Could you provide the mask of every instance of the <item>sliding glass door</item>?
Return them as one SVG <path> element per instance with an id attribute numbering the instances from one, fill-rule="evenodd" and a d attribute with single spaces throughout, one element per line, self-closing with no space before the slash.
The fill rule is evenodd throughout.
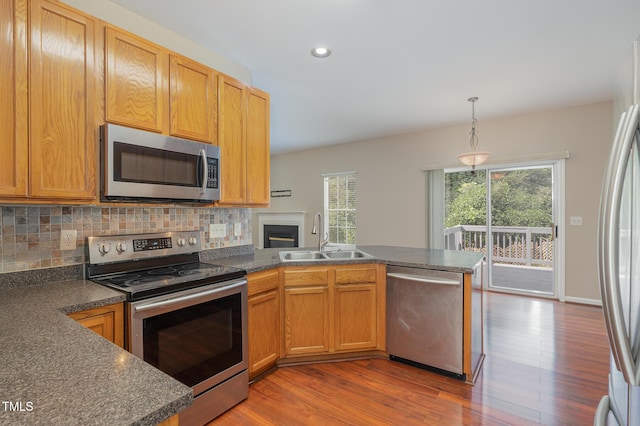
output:
<path id="1" fill-rule="evenodd" d="M 489 288 L 500 290 L 532 293 L 550 296 L 555 295 L 553 266 L 555 234 L 553 208 L 553 166 L 489 170 L 487 178 L 489 204 L 488 219 L 488 242 Z"/>
<path id="2" fill-rule="evenodd" d="M 445 248 L 450 249 L 480 252 L 486 255 L 488 269 L 484 288 L 501 291 L 533 294 L 556 298 L 557 292 L 554 277 L 555 228 L 554 223 L 554 164 L 543 165 L 503 168 L 493 168 L 475 171 L 458 171 L 445 174 Z"/>

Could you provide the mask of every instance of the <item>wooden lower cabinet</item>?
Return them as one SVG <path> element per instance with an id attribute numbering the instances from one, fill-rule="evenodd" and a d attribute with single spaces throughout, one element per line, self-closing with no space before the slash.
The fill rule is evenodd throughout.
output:
<path id="1" fill-rule="evenodd" d="M 352 264 L 347 265 L 313 266 L 293 266 L 284 269 L 284 330 L 285 356 L 312 355 L 369 350 L 385 350 L 385 273 L 384 265 L 376 264 Z"/>
<path id="2" fill-rule="evenodd" d="M 329 288 L 325 286 L 286 287 L 284 292 L 285 316 L 285 355 L 298 355 L 327 353 L 331 351 L 330 332 L 330 315 Z"/>
<path id="3" fill-rule="evenodd" d="M 108 340 L 121 347 L 124 347 L 124 311 L 122 303 L 118 303 L 69 314 L 68 316 Z"/>
<path id="4" fill-rule="evenodd" d="M 281 313 L 280 268 L 248 274 L 248 330 L 249 376 L 252 378 L 276 365 L 281 353 Z"/>

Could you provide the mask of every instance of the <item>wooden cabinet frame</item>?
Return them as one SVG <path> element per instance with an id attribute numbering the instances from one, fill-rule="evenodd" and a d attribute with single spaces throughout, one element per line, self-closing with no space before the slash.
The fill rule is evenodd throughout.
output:
<path id="1" fill-rule="evenodd" d="M 68 314 L 68 316 L 106 339 L 119 346 L 124 348 L 124 309 L 123 302 L 109 305 Z"/>

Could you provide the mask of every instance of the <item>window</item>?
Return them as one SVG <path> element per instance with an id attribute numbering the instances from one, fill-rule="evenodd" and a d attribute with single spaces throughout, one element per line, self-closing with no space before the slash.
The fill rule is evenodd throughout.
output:
<path id="1" fill-rule="evenodd" d="M 344 244 L 355 245 L 356 241 L 356 172 L 349 172 L 337 174 L 324 175 L 324 206 L 325 228 L 328 234 L 329 243 L 334 244 Z"/>

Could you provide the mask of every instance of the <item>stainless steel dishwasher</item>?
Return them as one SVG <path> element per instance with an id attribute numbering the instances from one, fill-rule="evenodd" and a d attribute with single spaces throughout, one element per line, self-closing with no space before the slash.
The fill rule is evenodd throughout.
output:
<path id="1" fill-rule="evenodd" d="M 391 359 L 433 368 L 457 377 L 463 377 L 463 274 L 406 267 L 388 266 L 387 271 L 387 349 Z"/>

